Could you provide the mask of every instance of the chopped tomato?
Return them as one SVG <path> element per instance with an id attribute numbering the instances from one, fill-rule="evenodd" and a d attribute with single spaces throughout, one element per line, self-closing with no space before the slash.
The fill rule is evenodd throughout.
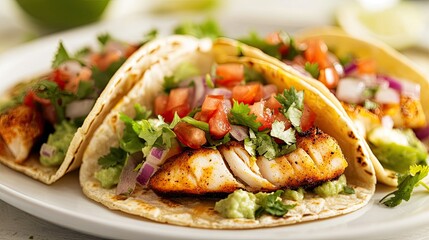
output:
<path id="1" fill-rule="evenodd" d="M 277 100 L 276 98 L 275 100 L 275 94 L 274 94 L 265 102 L 265 106 L 273 111 L 275 114 L 279 112 L 279 110 L 282 106 L 281 105 Z"/>
<path id="2" fill-rule="evenodd" d="M 261 102 L 257 102 L 251 106 L 250 107 L 251 111 L 249 112 L 255 114 L 257 118 L 256 121 L 260 122 L 262 125 L 257 129 L 260 131 L 267 130 L 265 129 L 270 129 L 274 119 L 272 112 L 270 109 L 265 107 L 265 102 L 263 101 L 259 101 Z"/>
<path id="3" fill-rule="evenodd" d="M 183 122 L 179 122 L 174 128 L 173 132 L 174 131 L 179 141 L 183 144 L 193 149 L 197 149 L 202 148 L 200 147 L 206 143 L 206 141 L 205 132 L 202 130 L 187 123 Z"/>
<path id="4" fill-rule="evenodd" d="M 227 117 L 227 113 L 224 111 L 223 107 L 220 107 L 214 114 L 210 119 L 208 123 L 209 123 L 209 131 L 212 137 L 216 139 L 220 139 L 224 137 L 231 129 L 231 126 L 229 122 Z"/>
<path id="5" fill-rule="evenodd" d="M 241 103 L 249 104 L 253 104 L 253 103 L 261 100 L 263 95 L 263 89 L 261 84 L 257 83 L 253 84 L 241 85 L 235 86 L 232 90 L 232 98 L 236 100 Z"/>
<path id="6" fill-rule="evenodd" d="M 200 120 L 206 122 L 208 122 L 210 118 L 214 115 L 217 110 L 222 107 L 223 99 L 224 101 L 224 96 L 222 95 L 208 95 L 205 99 L 202 105 L 201 111 L 199 117 Z"/>
<path id="7" fill-rule="evenodd" d="M 303 114 L 302 114 L 300 126 L 302 131 L 306 131 L 313 127 L 316 118 L 316 114 L 312 111 L 308 105 L 304 104 Z"/>
<path id="8" fill-rule="evenodd" d="M 371 59 L 361 59 L 356 62 L 357 66 L 357 69 L 360 74 L 375 74 L 376 72 L 376 64 L 375 60 Z"/>
<path id="9" fill-rule="evenodd" d="M 167 107 L 166 108 L 165 113 L 161 114 L 164 118 L 166 122 L 170 122 L 173 120 L 175 112 L 180 116 L 178 117 L 183 117 L 190 113 L 191 109 L 190 104 L 190 89 L 188 88 L 176 88 L 171 91 L 168 97 Z"/>
<path id="10" fill-rule="evenodd" d="M 109 51 L 111 52 L 103 53 L 96 53 L 92 54 L 91 58 L 91 62 L 96 66 L 102 71 L 104 71 L 113 63 L 117 61 L 121 58 L 121 52 L 119 51 Z"/>
<path id="11" fill-rule="evenodd" d="M 318 80 L 324 84 L 327 88 L 332 89 L 336 88 L 338 84 L 339 80 L 339 76 L 337 72 L 333 66 L 332 67 L 324 68 L 325 69 L 320 69 L 319 73 L 319 77 Z"/>
<path id="12" fill-rule="evenodd" d="M 304 42 L 308 46 L 304 52 L 304 56 L 306 60 L 312 63 L 318 63 L 319 67 L 319 69 L 323 69 L 329 66 L 328 51 L 327 45 L 320 39 L 310 39 Z"/>
<path id="13" fill-rule="evenodd" d="M 241 64 L 231 63 L 227 63 L 229 64 L 221 64 L 217 66 L 216 71 L 216 84 L 227 87 L 232 87 L 237 85 L 241 83 L 244 79 L 244 66 Z"/>
<path id="14" fill-rule="evenodd" d="M 58 85 L 60 89 L 64 89 L 69 77 L 67 73 L 65 73 L 59 69 L 58 68 L 52 71 L 51 75 L 52 82 L 53 80 Z"/>
<path id="15" fill-rule="evenodd" d="M 155 103 L 154 110 L 156 115 L 161 115 L 165 112 L 167 107 L 168 101 L 169 96 L 167 95 L 158 95 L 155 99 Z"/>

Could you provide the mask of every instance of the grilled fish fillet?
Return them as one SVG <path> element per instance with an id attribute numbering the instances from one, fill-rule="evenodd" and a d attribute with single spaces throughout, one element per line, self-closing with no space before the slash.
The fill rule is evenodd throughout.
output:
<path id="1" fill-rule="evenodd" d="M 400 96 L 400 103 L 397 105 L 383 109 L 386 115 L 390 115 L 393 120 L 395 127 L 400 128 L 417 128 L 426 126 L 426 118 L 424 113 L 423 108 L 419 100 L 406 96 Z"/>
<path id="2" fill-rule="evenodd" d="M 34 144 L 43 132 L 43 120 L 41 114 L 35 109 L 22 104 L 9 110 L 0 116 L 0 135 L 6 145 L 14 156 L 16 162 L 21 163 L 27 158 Z"/>
<path id="3" fill-rule="evenodd" d="M 203 148 L 196 150 L 188 150 L 167 160 L 155 174 L 151 178 L 149 182 L 149 188 L 159 193 L 170 194 L 184 194 L 199 195 L 215 193 L 230 193 L 240 188 L 244 188 L 244 185 L 237 181 L 235 177 L 231 173 L 225 163 L 219 151 L 212 149 Z"/>
<path id="4" fill-rule="evenodd" d="M 244 148 L 242 143 L 232 141 L 219 147 L 219 151 L 212 149 L 202 149 L 186 151 L 168 160 L 154 175 L 150 180 L 149 187 L 156 192 L 166 194 L 197 194 L 220 193 L 229 193 L 239 188 L 254 192 L 259 191 L 271 191 L 284 188 L 311 187 L 338 177 L 343 174 L 348 164 L 336 140 L 315 127 L 297 137 L 297 149 L 289 154 L 270 160 L 261 156 L 256 159 L 251 157 Z"/>

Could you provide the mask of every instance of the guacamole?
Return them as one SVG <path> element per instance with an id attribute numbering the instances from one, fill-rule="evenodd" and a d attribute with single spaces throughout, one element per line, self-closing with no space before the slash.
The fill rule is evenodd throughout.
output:
<path id="1" fill-rule="evenodd" d="M 242 218 L 255 219 L 255 211 L 260 207 L 256 203 L 256 197 L 254 194 L 240 189 L 228 195 L 228 197 L 219 201 L 215 205 L 215 210 L 220 213 L 223 217 L 228 218 Z"/>
<path id="2" fill-rule="evenodd" d="M 303 188 L 299 188 L 296 190 L 288 189 L 284 190 L 284 193 L 282 194 L 282 198 L 295 201 L 302 201 L 304 198 L 305 190 Z"/>
<path id="3" fill-rule="evenodd" d="M 78 128 L 72 122 L 66 121 L 62 121 L 61 123 L 55 126 L 55 132 L 49 135 L 46 145 L 53 147 L 54 150 L 52 155 L 48 157 L 42 153 L 44 148 L 42 146 L 41 152 L 41 156 L 40 161 L 42 165 L 47 166 L 60 166 L 64 159 L 70 144 Z"/>
<path id="4" fill-rule="evenodd" d="M 118 165 L 114 167 L 104 168 L 100 170 L 95 173 L 95 177 L 101 184 L 103 188 L 109 189 L 118 184 L 119 180 L 122 170 L 123 166 Z"/>
<path id="5" fill-rule="evenodd" d="M 322 197 L 326 197 L 335 196 L 343 192 L 347 186 L 347 183 L 345 175 L 341 175 L 337 180 L 334 180 L 326 182 L 321 185 L 314 188 L 314 192 L 320 196 Z"/>
<path id="6" fill-rule="evenodd" d="M 411 165 L 417 164 L 426 165 L 426 160 L 428 156 L 426 148 L 421 141 L 420 142 L 411 129 L 391 129 L 379 127 L 369 133 L 368 138 L 371 149 L 383 166 L 399 173 L 406 173 Z"/>

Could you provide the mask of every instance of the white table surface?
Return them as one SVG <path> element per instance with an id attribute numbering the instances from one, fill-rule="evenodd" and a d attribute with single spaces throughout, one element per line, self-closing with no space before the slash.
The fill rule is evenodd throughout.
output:
<path id="1" fill-rule="evenodd" d="M 48 240 L 55 239 L 101 239 L 96 237 L 65 228 L 59 226 L 31 215 L 6 203 L 0 199 L 0 240 L 7 239 L 7 240 L 30 239 L 44 239 Z M 391 235 L 379 236 L 372 238 L 376 240 L 420 240 L 429 239 L 429 226 L 418 229 L 410 229 L 399 234 Z M 301 17 L 306 21 L 299 24 L 310 25 L 317 23 L 329 23 L 329 7 L 324 6 L 319 8 L 326 10 L 325 13 L 314 11 L 306 14 L 311 14 L 315 17 L 310 18 L 306 17 Z M 427 53 L 422 55 L 421 52 L 407 52 L 407 54 L 417 61 L 425 72 L 426 70 L 429 73 L 429 57 Z M 20 32 L 21 28 L 18 23 L 11 27 L 17 34 L 13 36 L 9 36 L 8 41 L 4 42 L 3 48 L 0 47 L 0 51 L 5 48 L 13 45 L 17 45 L 21 38 Z M 0 20 L 10 17 L 11 12 L 5 9 L 11 6 L 11 0 L 1 0 L 0 5 Z M 124 6 L 120 8 L 118 7 L 116 12 L 109 13 L 112 18 L 118 18 L 129 11 L 130 7 Z M 326 1 L 315 1 L 320 6 Z M 277 16 L 266 16 L 268 21 Z M 1 22 L 0 31 L 0 37 L 2 28 L 6 26 Z M 333 0 L 329 2 L 332 5 L 335 1 Z M 291 25 L 296 24 L 296 22 L 290 22 Z M 300 5 L 302 8 L 305 4 L 301 3 Z M 126 2 L 134 2 L 136 1 L 130 0 Z M 23 28 L 25 32 L 29 28 Z M 117 4 L 118 0 L 114 3 Z"/>

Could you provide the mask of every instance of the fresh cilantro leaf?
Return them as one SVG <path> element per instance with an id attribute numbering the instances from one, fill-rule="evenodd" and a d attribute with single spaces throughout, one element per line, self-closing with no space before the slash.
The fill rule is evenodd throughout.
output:
<path id="1" fill-rule="evenodd" d="M 122 139 L 120 141 L 120 147 L 127 152 L 132 154 L 133 153 L 140 151 L 144 146 L 145 142 L 140 138 L 134 129 L 135 121 L 131 118 L 123 114 L 120 114 L 120 120 L 124 122 L 125 126 L 123 133 Z"/>
<path id="2" fill-rule="evenodd" d="M 134 106 L 135 111 L 136 113 L 134 119 L 135 120 L 140 120 L 147 119 L 152 115 L 152 111 L 147 109 L 146 107 L 142 106 L 141 105 L 136 103 Z"/>
<path id="3" fill-rule="evenodd" d="M 292 152 L 297 148 L 296 144 L 292 144 L 290 145 L 280 145 L 277 151 L 276 157 L 282 156 L 288 154 Z"/>
<path id="4" fill-rule="evenodd" d="M 243 103 L 238 103 L 238 101 L 234 100 L 233 101 L 233 105 L 230 111 L 229 118 L 230 123 L 233 124 L 245 126 L 249 127 L 251 129 L 256 132 L 261 125 L 261 123 L 256 121 L 256 115 L 252 113 L 250 113 L 250 109 L 248 105 Z"/>
<path id="5" fill-rule="evenodd" d="M 42 80 L 33 86 L 37 96 L 46 99 L 50 100 L 50 101 L 53 106 L 55 110 L 58 122 L 62 122 L 65 118 L 65 109 L 66 105 L 76 99 L 76 97 L 73 93 L 61 90 L 55 82 L 47 80 Z"/>
<path id="6" fill-rule="evenodd" d="M 107 69 L 102 71 L 98 67 L 94 66 L 92 66 L 92 78 L 93 78 L 95 82 L 95 86 L 98 90 L 100 92 L 104 89 L 110 80 L 116 72 L 125 61 L 127 59 L 123 58 L 120 58 L 120 59 L 112 63 Z"/>
<path id="7" fill-rule="evenodd" d="M 80 81 L 78 87 L 76 95 L 77 99 L 83 99 L 89 96 L 93 93 L 94 89 L 94 85 L 92 81 Z"/>
<path id="8" fill-rule="evenodd" d="M 422 181 L 429 173 L 429 166 L 425 165 L 411 165 L 408 173 L 400 176 L 398 179 L 398 186 L 396 191 L 390 193 L 381 199 L 380 203 L 392 208 L 398 206 L 403 200 L 408 201 L 410 198 L 414 188 L 420 185 L 424 186 L 429 192 L 429 186 Z"/>
<path id="9" fill-rule="evenodd" d="M 148 32 L 144 34 L 143 41 L 142 39 L 141 45 L 143 45 L 150 41 L 154 40 L 158 35 L 158 30 L 154 28 L 154 29 L 149 30 Z"/>
<path id="10" fill-rule="evenodd" d="M 305 71 L 306 71 L 311 74 L 312 77 L 316 79 L 318 79 L 319 75 L 319 68 L 318 63 L 314 63 L 306 62 L 304 66 Z"/>
<path id="11" fill-rule="evenodd" d="M 194 36 L 198 38 L 203 38 L 207 37 L 213 39 L 217 38 L 223 35 L 223 34 L 217 22 L 212 19 L 207 19 L 207 20 L 198 24 L 190 21 L 189 22 L 185 22 L 181 24 L 174 29 L 174 33 L 177 34 L 186 35 L 190 35 Z"/>
<path id="12" fill-rule="evenodd" d="M 278 94 L 275 98 L 282 106 L 281 112 L 289 119 L 296 130 L 300 132 L 301 130 L 300 125 L 300 121 L 302 116 L 302 112 L 304 107 L 304 92 L 302 91 L 296 91 L 294 87 L 292 87 L 286 91 L 286 88 L 282 94 Z"/>
<path id="13" fill-rule="evenodd" d="M 52 64 L 52 68 L 57 68 L 63 63 L 71 59 L 71 58 L 64 46 L 62 42 L 60 40 L 58 48 L 53 60 Z"/>
<path id="14" fill-rule="evenodd" d="M 257 146 L 256 145 L 252 139 L 253 138 L 245 138 L 244 141 L 244 147 L 247 152 L 252 156 L 256 156 L 256 150 Z"/>
<path id="15" fill-rule="evenodd" d="M 374 110 L 378 108 L 379 106 L 379 104 L 368 99 L 367 98 L 364 102 L 364 108 L 368 110 Z"/>
<path id="16" fill-rule="evenodd" d="M 269 55 L 278 59 L 282 58 L 279 48 L 280 50 L 280 44 L 273 45 L 273 44 L 268 43 L 265 39 L 261 37 L 255 32 L 250 32 L 248 36 L 244 38 L 240 38 L 239 41 L 243 43 L 254 47 L 259 49 L 265 53 Z"/>
<path id="17" fill-rule="evenodd" d="M 282 190 L 277 190 L 276 192 L 267 194 L 268 193 L 258 193 L 256 194 L 257 200 L 256 202 L 260 207 L 256 210 L 255 215 L 256 218 L 260 217 L 264 213 L 280 217 L 284 216 L 289 210 L 294 208 L 297 205 L 288 205 L 283 203 L 281 198 L 280 196 L 285 192 Z"/>
<path id="18" fill-rule="evenodd" d="M 123 150 L 124 149 L 111 147 L 110 150 L 109 154 L 105 155 L 100 158 L 99 157 L 98 163 L 102 168 L 106 168 L 118 166 L 118 165 L 122 166 L 125 162 L 127 155 L 127 153 Z"/>
<path id="19" fill-rule="evenodd" d="M 352 63 L 355 58 L 352 54 L 347 54 L 343 56 L 341 56 L 339 57 L 339 61 L 341 65 L 345 67 L 346 66 L 350 64 L 352 64 Z"/>
<path id="20" fill-rule="evenodd" d="M 293 103 L 289 108 L 284 115 L 289 119 L 291 123 L 295 128 L 298 132 L 301 132 L 300 124 L 301 124 L 302 111 L 297 108 L 295 103 Z"/>
<path id="21" fill-rule="evenodd" d="M 343 191 L 340 193 L 349 195 L 351 194 L 355 194 L 355 191 L 353 187 L 348 186 L 344 186 Z"/>
<path id="22" fill-rule="evenodd" d="M 199 121 L 191 117 L 187 116 L 186 116 L 181 119 L 182 121 L 190 124 L 206 132 L 209 132 L 209 124 L 205 122 L 201 121 Z"/>
<path id="23" fill-rule="evenodd" d="M 303 110 L 304 102 L 304 92 L 302 91 L 296 91 L 294 87 L 289 88 L 291 89 L 285 89 L 283 93 L 284 94 L 279 94 L 275 97 L 283 107 L 285 109 L 285 113 L 294 103 L 299 110 Z"/>
<path id="24" fill-rule="evenodd" d="M 282 56 L 283 58 L 288 60 L 292 60 L 297 56 L 301 54 L 301 52 L 297 46 L 295 40 L 287 33 L 283 31 L 281 31 L 277 34 L 279 34 L 279 37 L 282 41 L 283 45 L 288 47 L 286 53 Z"/>
<path id="25" fill-rule="evenodd" d="M 76 59 L 80 59 L 84 57 L 89 55 L 91 53 L 91 49 L 89 47 L 85 47 L 80 49 L 75 52 L 73 58 Z"/>
<path id="26" fill-rule="evenodd" d="M 272 130 L 271 128 L 270 135 L 273 137 L 275 137 L 282 140 L 288 145 L 294 144 L 296 141 L 295 135 L 295 131 L 291 128 L 285 130 L 285 123 L 281 121 L 274 121 L 274 122 L 272 125 Z"/>
<path id="27" fill-rule="evenodd" d="M 164 92 L 168 93 L 173 89 L 177 88 L 179 85 L 179 83 L 187 79 L 200 75 L 200 71 L 199 70 L 194 64 L 187 62 L 183 62 L 175 69 L 173 74 L 171 75 L 173 76 L 166 76 L 164 79 L 163 86 Z"/>
<path id="28" fill-rule="evenodd" d="M 206 138 L 210 146 L 215 147 L 226 143 L 230 141 L 231 140 L 230 135 L 228 132 L 222 139 L 213 139 L 210 134 L 207 133 L 206 136 Z"/>
<path id="29" fill-rule="evenodd" d="M 108 41 L 112 40 L 112 38 L 110 34 L 106 33 L 102 34 L 101 34 L 97 36 L 97 39 L 99 43 L 103 46 L 105 46 L 106 45 Z"/>
<path id="30" fill-rule="evenodd" d="M 277 150 L 276 152 L 278 145 L 273 141 L 275 140 L 266 133 L 260 132 L 259 132 L 257 133 L 256 134 L 256 152 L 257 150 L 259 156 L 263 156 L 267 158 L 268 159 L 274 159 L 277 155 Z"/>

